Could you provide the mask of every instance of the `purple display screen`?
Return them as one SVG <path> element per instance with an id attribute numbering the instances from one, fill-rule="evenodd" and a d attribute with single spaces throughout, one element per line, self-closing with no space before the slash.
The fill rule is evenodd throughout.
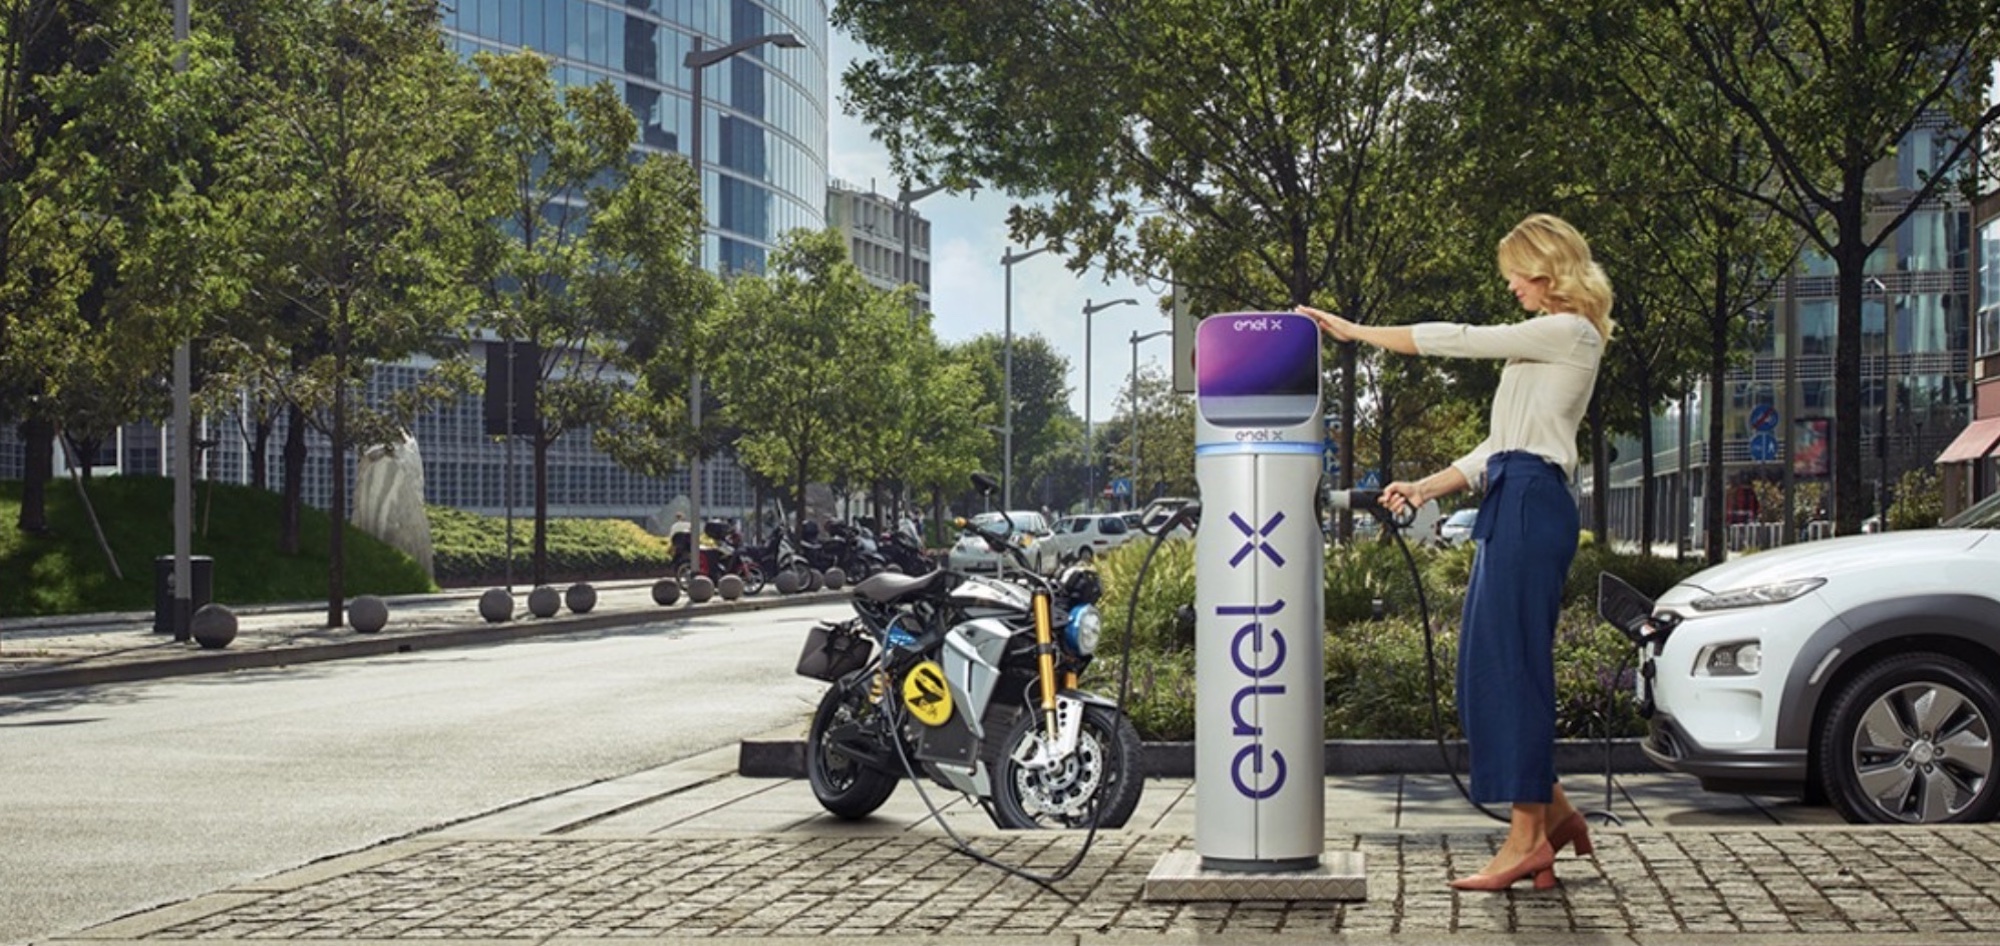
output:
<path id="1" fill-rule="evenodd" d="M 1207 317 L 1199 324 L 1195 352 L 1199 410 L 1211 424 L 1227 426 L 1289 426 L 1308 421 L 1320 403 L 1319 329 L 1310 317 L 1286 313 L 1232 313 Z"/>

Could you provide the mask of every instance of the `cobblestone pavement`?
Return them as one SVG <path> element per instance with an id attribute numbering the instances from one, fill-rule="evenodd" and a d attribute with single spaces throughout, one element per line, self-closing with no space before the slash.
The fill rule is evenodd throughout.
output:
<path id="1" fill-rule="evenodd" d="M 1703 793 L 1690 778 L 1646 772 L 1565 779 L 1579 805 L 1599 803 L 1628 827 L 1594 827 L 1595 858 L 1560 860 L 1555 890 L 1458 895 L 1444 882 L 1483 866 L 1501 835 L 1460 800 L 1442 775 L 1340 776 L 1327 781 L 1327 851 L 1359 851 L 1366 859 L 1368 899 L 1356 902 L 1147 902 L 1146 876 L 1166 853 L 1192 848 L 1194 784 L 1186 779 L 1151 779 L 1133 828 L 1101 833 L 1070 877 L 1043 888 L 959 854 L 906 789 L 871 820 L 845 824 L 822 815 L 799 780 L 743 778 L 732 751 L 713 753 L 574 790 L 52 939 L 41 946 L 174 942 L 378 946 L 415 941 L 582 946 L 595 943 L 796 942 L 812 937 L 865 937 L 900 943 L 1058 944 L 1339 942 L 1361 944 L 1479 943 L 1636 944 L 2000 944 L 2000 826 L 1880 828 L 1841 825 L 1827 810 L 1780 801 Z M 608 588 L 598 613 L 491 627 L 469 621 L 462 596 L 410 602 L 379 636 L 312 628 L 311 614 L 274 611 L 246 617 L 239 651 L 195 652 L 149 639 L 133 615 L 101 627 L 11 627 L 0 660 L 0 683 L 30 689 L 90 675 L 125 678 L 227 669 L 224 653 L 287 661 L 343 656 L 345 646 L 429 647 L 688 614 L 688 606 L 654 611 L 644 585 Z M 1072 833 L 997 833 L 977 810 L 957 801 L 944 805 L 943 820 L 995 859 L 1050 873 L 1076 857 L 1084 838 Z"/>
<path id="2" fill-rule="evenodd" d="M 1141 831 L 1104 832 L 1070 877 L 1047 889 L 971 861 L 937 836 L 701 836 L 612 839 L 467 839 L 406 842 L 162 911 L 150 924 L 119 923 L 84 935 L 155 940 L 616 940 L 719 937 L 933 937 L 943 941 L 1068 936 L 1080 942 L 1110 934 L 1315 937 L 1337 933 L 1370 941 L 1505 933 L 1538 942 L 1541 935 L 1585 934 L 1635 940 L 1779 935 L 1817 943 L 1839 935 L 2000 938 L 2000 905 L 1991 882 L 2000 868 L 2000 834 L 1989 826 L 1916 830 L 1793 828 L 1601 831 L 1596 857 L 1559 862 L 1560 885 L 1555 890 L 1473 895 L 1452 893 L 1443 880 L 1483 865 L 1498 835 L 1383 832 L 1333 839 L 1367 858 L 1370 896 L 1360 903 L 1154 903 L 1141 899 L 1145 875 L 1162 854 L 1190 843 L 1183 835 Z M 1083 842 L 1076 834 L 983 835 L 974 842 L 995 858 L 1051 872 L 1071 859 Z"/>

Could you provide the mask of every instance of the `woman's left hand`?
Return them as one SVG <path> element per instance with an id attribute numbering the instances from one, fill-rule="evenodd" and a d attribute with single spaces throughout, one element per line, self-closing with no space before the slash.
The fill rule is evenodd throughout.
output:
<path id="1" fill-rule="evenodd" d="M 1355 330 L 1357 326 L 1349 320 L 1309 306 L 1300 305 L 1295 307 L 1295 313 L 1307 316 L 1313 319 L 1326 334 L 1341 342 L 1356 341 Z"/>

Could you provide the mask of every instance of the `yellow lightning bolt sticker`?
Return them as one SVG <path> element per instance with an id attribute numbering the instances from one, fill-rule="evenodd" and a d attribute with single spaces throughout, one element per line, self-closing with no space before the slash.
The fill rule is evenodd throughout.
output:
<path id="1" fill-rule="evenodd" d="M 940 726 L 950 717 L 952 706 L 944 675 L 940 666 L 935 661 L 924 661 L 911 669 L 904 679 L 901 690 L 905 706 L 912 716 L 928 726 Z"/>

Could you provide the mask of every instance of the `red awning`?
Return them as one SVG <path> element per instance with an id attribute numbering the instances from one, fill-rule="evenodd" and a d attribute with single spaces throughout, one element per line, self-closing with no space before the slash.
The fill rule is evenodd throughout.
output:
<path id="1" fill-rule="evenodd" d="M 2000 440 L 2000 416 L 1974 419 L 1934 461 L 1939 464 L 1963 462 L 1978 459 L 1988 454 Z"/>

